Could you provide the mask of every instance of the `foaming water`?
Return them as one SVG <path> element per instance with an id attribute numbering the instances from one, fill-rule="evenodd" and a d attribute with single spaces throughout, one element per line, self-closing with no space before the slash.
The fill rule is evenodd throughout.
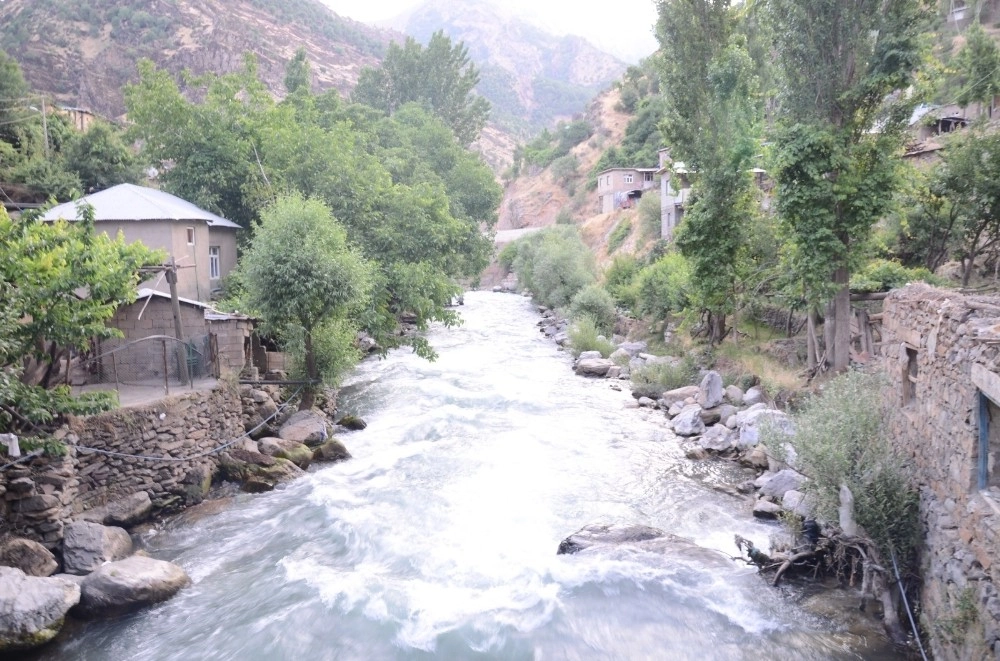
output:
<path id="1" fill-rule="evenodd" d="M 630 395 L 610 389 L 608 381 L 577 379 L 569 370 L 570 358 L 535 331 L 537 316 L 527 300 L 507 294 L 467 293 L 463 326 L 430 334 L 441 357 L 432 364 L 404 351 L 361 365 L 342 392 L 342 407 L 366 418 L 368 429 L 344 437 L 354 459 L 320 469 L 272 494 L 241 497 L 223 511 L 189 525 L 161 530 L 146 540 L 151 554 L 183 565 L 194 583 L 169 602 L 123 619 L 85 624 L 44 651 L 52 659 L 724 659 L 814 659 L 893 658 L 866 646 L 866 641 L 801 610 L 790 595 L 769 588 L 749 569 L 729 559 L 737 532 L 765 547 L 776 528 L 752 520 L 741 503 L 708 487 L 722 470 L 684 460 L 660 413 L 625 408 Z M 648 524 L 691 540 L 659 555 L 620 547 L 601 554 L 555 555 L 559 541 L 587 523 Z"/>

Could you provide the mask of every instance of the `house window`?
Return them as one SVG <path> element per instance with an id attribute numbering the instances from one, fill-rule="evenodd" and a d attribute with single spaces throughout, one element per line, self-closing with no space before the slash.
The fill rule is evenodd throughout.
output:
<path id="1" fill-rule="evenodd" d="M 915 401 L 916 395 L 916 385 L 918 377 L 917 350 L 911 347 L 906 347 L 907 363 L 903 375 L 903 406 L 908 405 Z"/>
<path id="2" fill-rule="evenodd" d="M 209 246 L 209 263 L 210 279 L 220 279 L 220 250 L 219 246 Z"/>
<path id="3" fill-rule="evenodd" d="M 187 245 L 195 245 L 195 229 L 192 227 L 186 228 Z"/>
<path id="4" fill-rule="evenodd" d="M 644 173 L 644 181 L 647 182 L 652 182 L 653 180 L 653 173 L 649 172 L 645 172 L 647 173 Z"/>
<path id="5" fill-rule="evenodd" d="M 631 174 L 626 174 L 623 176 L 624 182 L 624 183 L 629 184 L 633 183 L 633 175 Z"/>
<path id="6" fill-rule="evenodd" d="M 997 469 L 1000 456 L 1000 407 L 981 391 L 978 391 L 979 407 L 979 437 L 977 467 L 977 485 L 980 490 L 996 487 L 1000 487 L 1000 473 Z"/>

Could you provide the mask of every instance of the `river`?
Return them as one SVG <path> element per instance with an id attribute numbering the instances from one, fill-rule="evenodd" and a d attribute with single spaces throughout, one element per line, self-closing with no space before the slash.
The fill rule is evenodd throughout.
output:
<path id="1" fill-rule="evenodd" d="M 341 408 L 366 418 L 368 429 L 343 437 L 354 459 L 313 470 L 308 476 L 270 494 L 240 497 L 195 522 L 169 523 L 143 537 L 149 554 L 183 565 L 194 583 L 170 601 L 125 618 L 75 625 L 39 658 L 84 660 L 467 659 L 891 659 L 877 641 L 849 633 L 843 625 L 803 610 L 795 590 L 771 588 L 751 569 L 730 560 L 737 532 L 764 547 L 781 528 L 753 520 L 745 503 L 710 488 L 712 481 L 744 479 L 730 463 L 687 461 L 657 412 L 625 408 L 631 395 L 611 389 L 608 381 L 577 378 L 569 370 L 571 358 L 536 331 L 537 314 L 528 300 L 508 294 L 467 293 L 460 328 L 432 330 L 430 338 L 441 357 L 429 363 L 404 350 L 362 364 L 344 386 Z M 657 555 L 620 549 L 603 554 L 555 555 L 559 540 L 591 522 L 649 524 L 719 552 Z"/>

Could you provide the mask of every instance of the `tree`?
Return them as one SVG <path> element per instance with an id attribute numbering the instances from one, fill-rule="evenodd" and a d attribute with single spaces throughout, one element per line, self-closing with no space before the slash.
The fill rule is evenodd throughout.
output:
<path id="1" fill-rule="evenodd" d="M 775 38 L 776 59 L 781 75 L 775 139 L 777 208 L 785 227 L 790 268 L 800 277 L 807 302 L 814 307 L 829 303 L 826 316 L 826 362 L 839 372 L 849 364 L 850 326 L 850 274 L 870 237 L 872 226 L 889 207 L 895 187 L 903 130 L 916 100 L 906 94 L 921 64 L 921 28 L 922 0 L 862 0 L 853 3 L 771 0 L 767 6 Z"/>
<path id="2" fill-rule="evenodd" d="M 264 210 L 251 243 L 240 264 L 240 277 L 245 288 L 246 304 L 263 318 L 265 327 L 275 333 L 290 347 L 298 349 L 305 375 L 312 383 L 305 388 L 300 409 L 312 408 L 317 383 L 322 380 L 334 382 L 358 358 L 354 344 L 356 328 L 350 319 L 369 302 L 372 284 L 372 265 L 348 244 L 346 231 L 321 201 L 296 195 L 282 196 Z"/>
<path id="3" fill-rule="evenodd" d="M 100 191 L 122 183 L 138 183 L 140 179 L 140 169 L 134 154 L 118 132 L 105 122 L 96 122 L 83 134 L 69 143 L 64 156 L 67 170 L 77 175 L 87 194 Z"/>
<path id="4" fill-rule="evenodd" d="M 475 140 L 487 121 L 490 110 L 489 102 L 472 92 L 479 81 L 478 70 L 469 58 L 467 48 L 460 42 L 454 45 L 443 31 L 436 31 L 425 48 L 409 36 L 401 47 L 395 42 L 390 45 L 379 69 L 367 68 L 362 70 L 352 96 L 353 100 L 392 115 L 405 104 L 415 102 L 427 107 L 450 127 L 461 145 L 467 146 Z"/>
<path id="5" fill-rule="evenodd" d="M 976 258 L 1000 245 L 1000 134 L 987 132 L 981 128 L 973 128 L 963 135 L 956 136 L 946 151 L 944 164 L 938 169 L 935 184 L 951 206 L 957 219 L 955 233 L 959 238 L 958 252 L 962 265 L 962 285 L 968 286 Z"/>
<path id="6" fill-rule="evenodd" d="M 962 87 L 957 99 L 958 104 L 965 107 L 974 102 L 991 102 L 993 97 L 1000 93 L 1000 48 L 991 36 L 989 36 L 977 20 L 966 31 L 966 41 L 957 58 Z"/>
<path id="7" fill-rule="evenodd" d="M 693 177 L 693 196 L 677 239 L 678 247 L 691 266 L 694 297 L 708 315 L 708 337 L 713 344 L 721 341 L 727 333 L 726 316 L 733 308 L 740 253 L 744 245 L 744 227 L 754 214 L 750 166 L 759 146 L 756 137 L 759 113 L 754 66 L 747 51 L 745 37 L 738 32 L 741 11 L 726 0 L 664 0 L 658 4 L 657 36 L 662 50 L 661 65 L 666 109 L 660 128 L 674 158 L 685 162 Z"/>
<path id="8" fill-rule="evenodd" d="M 311 83 L 311 70 L 304 47 L 299 47 L 296 52 L 294 57 L 290 60 L 286 67 L 286 72 L 284 80 L 284 84 L 288 94 L 293 94 L 300 90 L 309 91 Z"/>
<path id="9" fill-rule="evenodd" d="M 82 221 L 46 223 L 25 219 L 12 220 L 0 209 L 0 324 L 0 423 L 0 429 L 31 428 L 49 421 L 58 414 L 91 412 L 111 407 L 111 400 L 97 396 L 72 397 L 66 386 L 56 386 L 55 377 L 69 352 L 87 350 L 95 338 L 121 337 L 121 332 L 105 325 L 120 305 L 135 300 L 140 268 L 160 262 L 164 255 L 149 250 L 139 243 L 126 244 L 121 236 L 115 239 L 94 232 L 92 212 L 85 208 Z"/>

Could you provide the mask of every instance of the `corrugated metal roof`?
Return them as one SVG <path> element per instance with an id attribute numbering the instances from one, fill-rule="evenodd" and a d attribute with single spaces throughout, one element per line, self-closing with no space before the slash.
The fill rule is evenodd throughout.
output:
<path id="1" fill-rule="evenodd" d="M 240 320 L 249 320 L 252 318 L 237 312 L 233 313 L 221 312 L 212 307 L 211 304 L 181 297 L 178 298 L 180 303 L 203 309 L 205 319 L 211 321 Z M 170 294 L 149 288 L 138 289 L 137 300 L 146 299 L 154 297 L 170 300 Z"/>
<path id="2" fill-rule="evenodd" d="M 61 218 L 72 221 L 78 219 L 77 205 L 81 203 L 86 203 L 93 207 L 96 221 L 132 221 L 175 220 L 180 221 L 203 220 L 211 227 L 219 227 L 239 229 L 240 225 L 200 208 L 181 198 L 159 190 L 130 184 L 121 184 L 100 192 L 85 196 L 79 200 L 58 205 L 44 214 L 42 220 L 53 221 Z"/>

